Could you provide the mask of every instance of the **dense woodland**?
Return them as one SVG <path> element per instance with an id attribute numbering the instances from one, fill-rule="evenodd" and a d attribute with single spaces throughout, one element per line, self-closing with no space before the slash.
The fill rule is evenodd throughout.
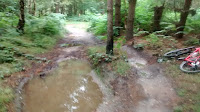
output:
<path id="1" fill-rule="evenodd" d="M 90 22 L 90 26 L 87 30 L 95 35 L 102 40 L 107 41 L 107 46 L 104 53 L 115 55 L 114 49 L 119 47 L 130 41 L 132 46 L 136 48 L 144 48 L 163 51 L 160 55 L 165 52 L 179 47 L 192 46 L 192 45 L 196 46 L 200 45 L 199 41 L 200 37 L 200 0 L 0 0 L 0 78 L 0 112 L 7 112 L 8 103 L 13 100 L 13 91 L 8 87 L 3 87 L 7 77 L 14 73 L 25 70 L 25 66 L 31 66 L 27 63 L 27 60 L 38 60 L 43 61 L 47 59 L 43 58 L 38 58 L 34 56 L 45 52 L 52 48 L 61 37 L 67 32 L 64 27 L 68 21 Z M 193 102 L 194 107 L 184 108 L 188 111 L 190 110 L 199 112 L 200 102 L 199 96 Z M 144 37 L 143 41 L 147 43 L 138 43 L 138 38 Z M 177 44 L 181 42 L 181 45 Z"/>

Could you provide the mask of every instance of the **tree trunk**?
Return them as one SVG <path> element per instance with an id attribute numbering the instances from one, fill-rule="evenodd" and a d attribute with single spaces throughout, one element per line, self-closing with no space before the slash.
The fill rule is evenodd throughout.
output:
<path id="1" fill-rule="evenodd" d="M 120 34 L 120 28 L 118 27 L 121 27 L 121 0 L 115 0 L 115 26 L 118 28 L 116 29 L 119 37 Z"/>
<path id="2" fill-rule="evenodd" d="M 125 8 L 125 12 L 123 16 L 125 18 L 124 22 L 122 22 L 123 25 L 126 30 L 127 22 L 127 10 L 126 9 L 127 5 L 126 0 L 123 0 L 123 3 L 125 4 L 123 4 Z"/>
<path id="3" fill-rule="evenodd" d="M 31 14 L 32 12 L 32 0 L 28 0 L 28 13 Z"/>
<path id="4" fill-rule="evenodd" d="M 74 3 L 74 15 L 77 15 L 77 5 L 78 4 Z"/>
<path id="5" fill-rule="evenodd" d="M 68 14 L 69 16 L 73 16 L 72 15 L 73 11 L 72 13 L 73 8 L 72 5 L 69 5 Z"/>
<path id="6" fill-rule="evenodd" d="M 192 2 L 192 0 L 185 0 L 184 10 L 181 12 L 181 17 L 179 22 L 176 26 L 177 30 L 177 34 L 176 37 L 178 38 L 182 38 L 184 33 L 183 33 L 185 26 L 186 22 L 189 12 Z"/>
<path id="7" fill-rule="evenodd" d="M 36 0 L 33 0 L 33 8 L 32 15 L 35 16 L 36 14 Z"/>
<path id="8" fill-rule="evenodd" d="M 111 54 L 112 56 L 113 52 L 113 0 L 107 0 L 107 43 L 106 50 L 106 54 Z"/>
<path id="9" fill-rule="evenodd" d="M 160 29 L 160 24 L 163 12 L 164 8 L 164 4 L 163 6 L 158 6 L 154 8 L 154 26 L 153 30 L 155 31 L 159 31 Z"/>
<path id="10" fill-rule="evenodd" d="M 61 8 L 61 14 L 65 14 L 65 7 L 63 5 Z"/>
<path id="11" fill-rule="evenodd" d="M 25 19 L 25 4 L 24 0 L 20 0 L 19 2 L 20 8 L 19 23 L 18 21 L 17 31 L 21 33 L 24 33 Z"/>
<path id="12" fill-rule="evenodd" d="M 126 40 L 131 40 L 129 39 L 133 38 L 133 26 L 135 13 L 135 9 L 137 0 L 129 0 L 129 5 L 128 16 L 127 21 L 126 36 Z"/>
<path id="13" fill-rule="evenodd" d="M 59 13 L 60 11 L 60 3 L 58 1 L 55 5 L 56 9 L 56 13 Z"/>

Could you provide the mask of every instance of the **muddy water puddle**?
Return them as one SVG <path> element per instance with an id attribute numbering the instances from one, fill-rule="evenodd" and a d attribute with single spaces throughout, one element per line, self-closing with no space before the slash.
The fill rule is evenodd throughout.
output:
<path id="1" fill-rule="evenodd" d="M 102 99 L 103 95 L 98 85 L 95 83 L 90 75 L 88 75 L 91 71 L 91 69 L 88 63 L 84 61 L 76 60 L 70 60 L 59 63 L 58 69 L 43 78 L 37 77 L 33 78 L 25 87 L 24 102 L 23 112 L 91 112 L 95 111 L 98 107 L 101 102 L 102 104 Z"/>

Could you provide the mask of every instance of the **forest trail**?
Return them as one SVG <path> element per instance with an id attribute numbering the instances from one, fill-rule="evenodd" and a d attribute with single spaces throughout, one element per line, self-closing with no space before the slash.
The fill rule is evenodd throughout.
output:
<path id="1" fill-rule="evenodd" d="M 155 59 L 151 56 L 143 52 L 139 52 L 132 48 L 127 46 L 123 46 L 123 50 L 127 52 L 128 56 L 128 60 L 132 68 L 136 75 L 136 82 L 138 86 L 139 84 L 141 88 L 139 89 L 140 91 L 137 95 L 141 97 L 141 99 L 136 102 L 135 101 L 136 105 L 135 112 L 173 112 L 173 108 L 176 104 L 178 100 L 178 98 L 174 90 L 170 81 L 167 77 L 165 77 L 163 69 L 161 65 L 155 61 Z"/>
<path id="2" fill-rule="evenodd" d="M 87 97 L 92 101 L 95 106 L 91 108 L 85 108 L 84 103 L 80 104 L 72 101 L 72 104 L 69 105 L 65 102 L 63 105 L 59 103 L 64 110 L 65 106 L 70 112 L 79 112 L 80 110 L 93 111 L 95 107 L 95 111 L 100 112 L 172 112 L 177 99 L 176 95 L 168 79 L 164 75 L 160 66 L 156 63 L 148 63 L 147 58 L 143 58 L 141 54 L 129 47 L 123 46 L 123 50 L 127 52 L 129 62 L 131 65 L 133 73 L 132 75 L 125 77 L 118 77 L 114 76 L 114 79 L 110 80 L 112 84 L 108 85 L 102 82 L 90 67 L 88 68 L 90 72 L 87 72 L 88 77 L 81 77 L 80 80 L 76 78 L 74 81 L 78 83 L 81 83 L 85 81 L 92 85 L 88 91 L 92 92 L 91 88 L 97 89 L 94 94 L 98 95 L 98 99 L 92 100 L 93 96 L 86 96 L 82 99 L 78 97 L 77 93 L 72 93 L 73 99 L 82 101 Z M 54 60 L 57 64 L 72 60 L 85 60 L 81 67 L 76 67 L 79 69 L 74 69 L 76 65 L 72 63 L 73 67 L 65 66 L 61 73 L 67 69 L 72 72 L 68 72 L 65 74 L 73 73 L 82 69 L 84 64 L 87 68 L 89 64 L 85 63 L 87 58 L 86 49 L 89 46 L 104 45 L 102 42 L 94 38 L 92 34 L 87 32 L 81 25 L 74 24 L 70 24 L 65 27 L 69 32 L 59 45 L 59 46 L 63 46 L 55 49 L 55 50 L 60 51 L 59 55 Z M 54 86 L 56 85 L 64 84 L 67 80 L 63 81 L 64 77 L 57 78 L 53 81 L 56 83 L 52 87 L 52 84 L 48 85 L 44 85 L 43 79 L 45 79 L 45 82 L 51 82 L 52 78 L 44 77 L 42 80 L 37 78 L 36 80 L 33 79 L 30 84 L 25 86 L 25 99 L 24 103 L 25 105 L 24 109 L 31 112 L 36 110 L 29 111 L 29 109 L 38 109 L 37 105 L 38 106 L 44 105 L 44 111 L 49 110 L 49 106 L 44 104 L 45 100 L 47 102 L 56 101 L 46 98 L 47 100 L 43 99 L 42 105 L 40 100 L 43 96 L 36 97 L 41 94 L 36 93 L 34 97 L 34 91 L 38 90 L 37 86 L 41 86 L 41 88 L 54 87 L 56 89 L 51 89 L 51 91 L 39 91 L 44 95 L 50 92 L 52 93 L 47 97 L 55 96 L 60 94 L 52 91 L 61 91 L 57 89 L 63 86 Z M 59 99 L 64 99 L 57 96 L 56 102 L 50 103 L 55 106 Z M 55 110 L 54 106 L 51 106 L 50 110 Z M 54 111 L 64 111 L 58 108 Z M 79 96 L 85 92 L 81 93 L 79 90 Z M 67 88 L 62 90 L 67 92 Z M 59 95 L 62 96 L 67 99 L 65 95 Z M 75 78 L 68 77 L 70 80 Z M 37 103 L 36 107 L 32 106 Z M 98 108 L 97 109 L 97 104 L 100 104 Z M 83 85 L 87 88 L 87 84 Z M 67 46 L 63 47 L 64 43 Z M 112 85 L 113 91 L 110 88 Z M 101 100 L 101 95 L 104 97 Z M 95 84 L 99 85 L 97 88 Z M 78 65 L 83 62 L 81 61 Z M 68 85 L 72 86 L 71 84 Z M 36 84 L 36 86 L 33 85 Z"/>

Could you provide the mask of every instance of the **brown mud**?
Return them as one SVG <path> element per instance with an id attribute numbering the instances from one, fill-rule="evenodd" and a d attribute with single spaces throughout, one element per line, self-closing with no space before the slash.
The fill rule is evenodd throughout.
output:
<path id="1" fill-rule="evenodd" d="M 106 80 L 100 80 L 93 70 L 89 74 L 92 78 L 91 80 L 97 84 L 103 95 L 103 100 L 101 104 L 94 111 L 101 112 L 173 112 L 173 108 L 176 104 L 178 99 L 172 86 L 170 81 L 165 76 L 163 72 L 163 67 L 156 63 L 155 58 L 151 56 L 138 52 L 128 46 L 124 46 L 122 49 L 127 52 L 129 62 L 132 68 L 132 72 L 127 76 L 117 76 L 112 73 L 112 71 L 106 71 L 105 73 L 107 77 L 103 78 Z M 64 39 L 60 40 L 53 50 L 48 53 L 41 54 L 40 57 L 45 57 L 49 60 L 52 60 L 48 63 L 32 63 L 32 67 L 27 69 L 25 72 L 16 75 L 10 78 L 10 81 L 20 77 L 21 80 L 18 80 L 16 84 L 10 84 L 13 85 L 19 85 L 16 91 L 17 95 L 16 102 L 15 101 L 17 112 L 22 112 L 24 103 L 22 93 L 26 93 L 27 89 L 23 89 L 27 82 L 33 78 L 33 76 L 37 76 L 40 78 L 48 78 L 47 74 L 49 74 L 53 71 L 58 67 L 58 63 L 69 60 L 88 60 L 86 52 L 87 47 L 90 46 L 104 45 L 102 42 L 95 39 L 93 35 L 89 33 L 84 30 L 76 28 L 76 25 L 73 24 L 65 26 L 69 33 Z M 71 44 L 67 47 L 61 47 L 62 44 Z"/>

